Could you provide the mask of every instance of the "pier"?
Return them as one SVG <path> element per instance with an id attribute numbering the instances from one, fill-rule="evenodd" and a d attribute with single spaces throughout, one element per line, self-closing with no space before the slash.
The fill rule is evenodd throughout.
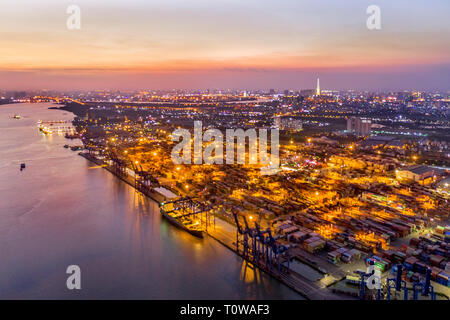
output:
<path id="1" fill-rule="evenodd" d="M 329 290 L 325 284 L 321 282 L 313 282 L 294 271 L 287 268 L 292 257 L 286 252 L 290 249 L 281 249 L 284 253 L 271 251 L 276 249 L 269 249 L 269 242 L 275 241 L 272 237 L 267 237 L 267 245 L 258 242 L 257 237 L 261 237 L 263 234 L 257 235 L 258 230 L 249 228 L 248 224 L 244 219 L 245 229 L 240 228 L 239 220 L 237 228 L 213 214 L 209 214 L 209 219 L 204 220 L 205 225 L 204 232 L 209 236 L 234 252 L 244 260 L 265 273 L 276 279 L 308 300 L 320 300 L 331 299 L 335 300 L 354 299 L 350 297 L 336 294 Z M 112 165 L 88 153 L 82 152 L 79 155 L 114 174 L 120 179 L 157 203 L 161 203 L 168 200 L 165 196 L 155 191 L 151 188 L 149 182 L 143 181 L 153 181 L 154 177 L 145 179 L 145 175 L 137 170 L 134 177 L 128 172 L 126 163 L 110 154 Z M 253 240 L 247 239 L 247 245 L 244 240 L 245 234 Z M 268 233 L 260 230 L 259 232 Z M 236 221 L 239 219 L 236 215 Z M 212 216 L 213 222 L 210 221 Z"/>

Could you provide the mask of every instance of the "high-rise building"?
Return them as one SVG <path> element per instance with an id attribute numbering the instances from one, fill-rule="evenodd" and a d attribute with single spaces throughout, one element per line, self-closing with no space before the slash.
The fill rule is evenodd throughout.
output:
<path id="1" fill-rule="evenodd" d="M 367 136 L 370 134 L 371 128 L 371 121 L 367 119 L 363 119 L 358 117 L 352 117 L 347 119 L 347 131 L 355 134 L 359 136 Z"/>
<path id="2" fill-rule="evenodd" d="M 320 96 L 319 95 L 321 94 L 320 87 L 320 81 L 318 77 L 317 80 L 316 95 Z"/>
<path id="3" fill-rule="evenodd" d="M 280 130 L 284 130 L 301 131 L 302 129 L 302 121 L 299 119 L 287 116 L 278 116 L 274 118 L 274 126 Z"/>
<path id="4" fill-rule="evenodd" d="M 313 96 L 315 92 L 315 90 L 313 89 L 304 89 L 306 90 L 301 90 L 299 94 L 301 95 L 299 96 L 306 97 Z"/>

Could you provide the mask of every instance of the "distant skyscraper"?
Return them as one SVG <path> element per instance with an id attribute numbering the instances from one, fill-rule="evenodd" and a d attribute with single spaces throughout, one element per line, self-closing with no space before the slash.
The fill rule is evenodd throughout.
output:
<path id="1" fill-rule="evenodd" d="M 274 123 L 275 127 L 281 130 L 301 131 L 302 129 L 302 120 L 287 116 L 276 116 L 274 119 Z"/>
<path id="2" fill-rule="evenodd" d="M 351 117 L 347 119 L 347 131 L 351 133 L 353 133 L 359 136 L 366 136 L 370 135 L 371 129 L 371 121 L 367 119 L 363 119 L 358 117 Z"/>
<path id="3" fill-rule="evenodd" d="M 318 77 L 317 82 L 316 95 L 320 95 L 321 94 L 320 89 L 320 81 Z"/>

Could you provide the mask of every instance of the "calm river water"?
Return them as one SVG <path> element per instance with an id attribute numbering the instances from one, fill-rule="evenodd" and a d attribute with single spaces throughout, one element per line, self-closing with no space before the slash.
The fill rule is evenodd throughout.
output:
<path id="1" fill-rule="evenodd" d="M 201 240 L 175 228 L 160 218 L 158 205 L 136 193 L 133 188 L 120 181 L 107 171 L 97 167 L 62 145 L 76 143 L 58 135 L 45 136 L 37 130 L 37 120 L 71 120 L 73 115 L 64 111 L 49 110 L 50 104 L 16 104 L 0 106 L 0 299 L 241 299 L 303 299 L 298 294 L 264 274 L 254 270 L 228 249 L 212 239 Z M 70 265 L 78 265 L 81 269 L 81 290 L 67 290 L 66 285 L 66 268 Z M 23 116 L 20 120 L 12 119 L 14 113 Z M 26 169 L 20 172 L 19 165 L 26 162 Z"/>

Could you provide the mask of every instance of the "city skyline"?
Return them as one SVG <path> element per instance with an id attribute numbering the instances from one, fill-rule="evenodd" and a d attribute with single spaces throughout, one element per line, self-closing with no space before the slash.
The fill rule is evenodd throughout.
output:
<path id="1" fill-rule="evenodd" d="M 130 1 L 98 1 L 94 4 L 82 0 L 75 3 L 81 8 L 81 30 L 68 30 L 66 26 L 68 1 L 41 1 L 39 5 L 28 0 L 19 0 L 23 5 L 5 4 L 0 23 L 3 44 L 0 50 L 0 89 L 113 89 L 226 88 L 237 89 L 282 88 L 293 89 L 310 88 L 317 77 L 321 77 L 324 89 L 393 90 L 447 90 L 450 77 L 450 46 L 443 40 L 450 29 L 445 14 L 450 6 L 447 2 L 435 0 L 430 3 L 399 1 L 377 1 L 381 11 L 382 30 L 368 30 L 366 25 L 368 1 L 348 1 L 344 3 L 302 1 L 260 2 L 217 1 L 213 4 L 202 1 Z"/>

